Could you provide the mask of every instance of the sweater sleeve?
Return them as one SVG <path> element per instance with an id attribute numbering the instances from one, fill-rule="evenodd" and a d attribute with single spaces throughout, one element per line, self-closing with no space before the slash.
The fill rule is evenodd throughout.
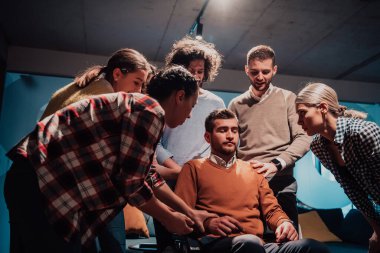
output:
<path id="1" fill-rule="evenodd" d="M 306 134 L 298 123 L 298 116 L 296 112 L 295 105 L 295 101 L 296 97 L 294 93 L 290 93 L 285 95 L 286 103 L 287 104 L 288 122 L 290 132 L 292 141 L 288 148 L 282 152 L 279 156 L 279 158 L 283 159 L 288 167 L 288 166 L 292 165 L 299 159 L 309 150 L 311 141 L 311 137 Z"/>
<path id="2" fill-rule="evenodd" d="M 277 228 L 277 224 L 279 220 L 283 219 L 290 220 L 289 218 L 281 208 L 277 200 L 269 186 L 268 182 L 263 176 L 259 175 L 258 174 L 259 177 L 258 181 L 259 181 L 258 185 L 259 193 L 259 204 L 261 208 L 263 216 L 269 226 L 273 231 Z"/>
<path id="3" fill-rule="evenodd" d="M 157 146 L 156 151 L 156 155 L 157 161 L 159 164 L 163 164 L 166 160 L 173 157 L 174 156 L 170 151 L 165 148 L 163 143 L 164 141 L 164 134 L 160 139 Z"/>
<path id="4" fill-rule="evenodd" d="M 195 169 L 191 164 L 192 163 L 186 163 L 183 167 L 180 173 L 176 183 L 175 192 L 189 207 L 194 208 L 196 203 L 197 197 L 197 183 Z"/>

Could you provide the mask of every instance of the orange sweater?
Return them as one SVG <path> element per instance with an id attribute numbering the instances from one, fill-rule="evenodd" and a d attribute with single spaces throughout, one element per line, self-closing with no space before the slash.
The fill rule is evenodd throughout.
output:
<path id="1" fill-rule="evenodd" d="M 253 170 L 248 163 L 238 159 L 236 163 L 230 168 L 226 169 L 215 164 L 208 159 L 198 159 L 187 162 L 184 166 L 179 176 L 176 186 L 175 193 L 185 201 L 190 207 L 215 213 L 221 216 L 226 215 L 230 216 L 238 220 L 244 229 L 244 234 L 253 234 L 262 237 L 263 233 L 263 224 L 260 218 L 260 210 L 262 210 L 263 215 L 271 229 L 275 229 L 279 220 L 284 219 L 289 220 L 288 216 L 283 212 L 271 190 L 266 179 Z M 239 234 L 233 234 L 229 236 L 235 236 Z"/>

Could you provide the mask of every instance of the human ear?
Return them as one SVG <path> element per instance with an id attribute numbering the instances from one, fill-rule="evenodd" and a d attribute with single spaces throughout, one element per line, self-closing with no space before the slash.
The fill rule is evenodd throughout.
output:
<path id="1" fill-rule="evenodd" d="M 113 77 L 113 80 L 116 82 L 119 80 L 122 74 L 119 68 L 115 68 L 112 73 Z"/>
<path id="2" fill-rule="evenodd" d="M 185 99 L 186 98 L 185 93 L 185 91 L 184 90 L 181 90 L 177 91 L 175 96 L 176 100 L 177 105 L 178 104 L 182 103 Z"/>
<path id="3" fill-rule="evenodd" d="M 249 73 L 248 65 L 245 65 L 245 69 L 244 67 L 246 75 L 250 74 Z"/>
<path id="4" fill-rule="evenodd" d="M 274 67 L 273 65 L 273 75 L 275 75 L 277 73 L 278 67 L 276 64 Z"/>
<path id="5" fill-rule="evenodd" d="M 210 133 L 206 131 L 204 135 L 204 137 L 207 143 L 210 143 Z"/>
<path id="6" fill-rule="evenodd" d="M 328 110 L 329 112 L 329 107 L 327 103 L 323 102 L 321 102 L 318 106 L 319 110 L 320 109 L 323 114 L 327 114 Z"/>

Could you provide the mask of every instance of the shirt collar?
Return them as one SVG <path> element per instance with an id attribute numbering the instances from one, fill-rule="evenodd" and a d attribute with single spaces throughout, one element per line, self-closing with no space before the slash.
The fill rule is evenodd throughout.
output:
<path id="1" fill-rule="evenodd" d="M 227 169 L 229 169 L 236 161 L 236 155 L 235 155 L 226 163 L 223 159 L 216 155 L 211 153 L 209 158 L 211 162 L 212 162 Z"/>
<path id="2" fill-rule="evenodd" d="M 254 94 L 252 84 L 249 88 L 250 94 L 253 99 L 258 102 L 261 101 L 262 101 L 267 97 L 269 96 L 273 89 L 273 87 L 272 83 L 270 83 L 268 89 L 266 91 L 261 97 L 257 96 Z"/>
<path id="3" fill-rule="evenodd" d="M 344 140 L 344 134 L 348 125 L 348 119 L 344 117 L 338 117 L 337 122 L 337 124 L 336 131 L 334 139 L 334 143 L 341 145 L 343 145 L 342 144 Z"/>

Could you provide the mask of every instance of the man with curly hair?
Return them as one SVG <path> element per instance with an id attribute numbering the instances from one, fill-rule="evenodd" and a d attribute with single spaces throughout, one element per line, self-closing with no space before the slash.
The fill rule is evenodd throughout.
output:
<path id="1" fill-rule="evenodd" d="M 158 163 L 168 168 L 157 168 L 158 172 L 167 180 L 176 180 L 183 164 L 189 160 L 196 158 L 207 157 L 210 152 L 210 145 L 203 139 L 203 122 L 210 112 L 216 109 L 225 108 L 225 105 L 222 99 L 209 91 L 202 88 L 203 82 L 214 80 L 221 65 L 221 56 L 215 48 L 214 44 L 186 36 L 173 44 L 172 49 L 166 57 L 165 62 L 166 66 L 173 65 L 179 65 L 183 66 L 189 70 L 197 80 L 200 87 L 198 101 L 193 109 L 191 118 L 187 119 L 183 125 L 175 128 L 166 128 L 160 143 L 159 143 L 156 151 Z"/>

